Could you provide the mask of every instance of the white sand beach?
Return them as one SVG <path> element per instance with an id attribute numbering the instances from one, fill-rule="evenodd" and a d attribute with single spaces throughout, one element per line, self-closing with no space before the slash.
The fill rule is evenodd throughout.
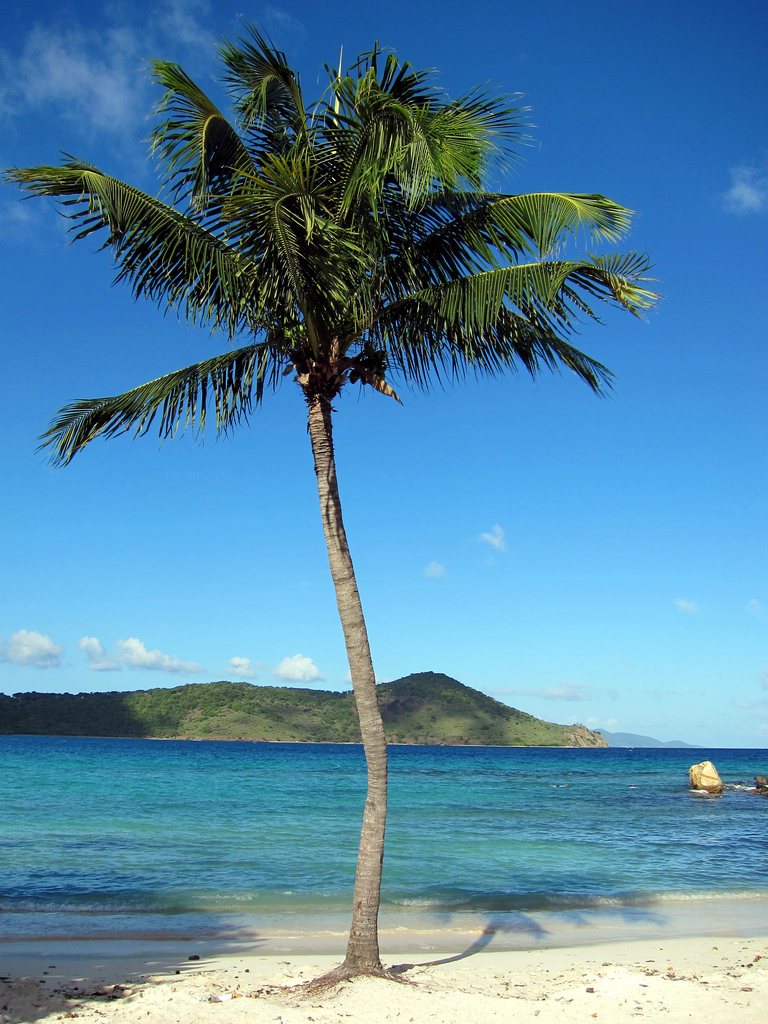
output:
<path id="1" fill-rule="evenodd" d="M 406 985 L 377 979 L 359 979 L 315 997 L 302 994 L 297 987 L 339 963 L 338 955 L 224 955 L 192 961 L 183 954 L 153 959 L 76 954 L 9 956 L 1 953 L 0 1022 L 14 1024 L 70 1020 L 107 1024 L 142 1021 L 148 1024 L 228 1024 L 241 1021 L 256 1024 L 410 1024 L 488 1024 L 493 1021 L 578 1022 L 600 1021 L 617 1024 L 630 1019 L 657 1018 L 669 1024 L 710 1021 L 719 1024 L 763 1024 L 768 1018 L 768 926 L 764 936 L 647 939 L 558 948 L 477 953 L 472 955 L 386 956 L 386 964 L 397 968 Z"/>

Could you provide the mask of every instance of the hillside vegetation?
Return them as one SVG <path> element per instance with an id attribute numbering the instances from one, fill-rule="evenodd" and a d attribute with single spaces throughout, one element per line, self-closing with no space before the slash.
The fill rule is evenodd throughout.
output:
<path id="1" fill-rule="evenodd" d="M 305 742 L 361 742 L 353 694 L 291 687 L 256 686 L 248 683 L 222 681 L 138 691 L 76 694 L 17 693 L 11 697 L 0 694 L 0 734 L 60 735 Z M 606 739 L 581 725 L 563 726 L 546 722 L 510 707 L 441 673 L 416 673 L 377 687 L 388 742 L 413 744 L 607 747 Z"/>

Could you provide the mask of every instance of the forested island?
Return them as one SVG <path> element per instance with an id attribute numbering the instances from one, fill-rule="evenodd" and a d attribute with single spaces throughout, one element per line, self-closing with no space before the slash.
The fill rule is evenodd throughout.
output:
<path id="1" fill-rule="evenodd" d="M 28 692 L 0 696 L 0 734 L 235 740 L 299 742 L 361 742 L 353 693 L 290 687 L 259 686 L 244 682 L 220 681 L 146 690 L 64 694 Z M 585 747 L 608 747 L 605 738 L 581 725 L 565 726 L 543 721 L 502 703 L 443 674 L 428 672 L 412 674 L 377 687 L 387 741 L 394 744 Z"/>

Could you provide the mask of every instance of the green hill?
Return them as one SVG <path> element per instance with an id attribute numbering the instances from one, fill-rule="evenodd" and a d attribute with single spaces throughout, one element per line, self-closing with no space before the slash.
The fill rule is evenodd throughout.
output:
<path id="1" fill-rule="evenodd" d="M 222 681 L 128 692 L 73 694 L 20 693 L 0 696 L 0 734 L 59 735 L 314 742 L 361 742 L 353 694 L 309 689 L 265 686 Z M 607 747 L 606 739 L 581 725 L 563 726 L 545 722 L 508 706 L 445 675 L 431 672 L 413 674 L 377 687 L 388 742 L 451 745 L 552 746 Z"/>

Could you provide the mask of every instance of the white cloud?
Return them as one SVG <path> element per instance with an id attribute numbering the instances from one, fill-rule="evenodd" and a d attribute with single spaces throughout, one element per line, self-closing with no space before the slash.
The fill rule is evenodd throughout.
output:
<path id="1" fill-rule="evenodd" d="M 228 670 L 234 675 L 244 678 L 252 678 L 257 677 L 256 664 L 249 659 L 241 657 L 232 657 L 228 664 Z"/>
<path id="2" fill-rule="evenodd" d="M 760 213 L 768 210 L 768 169 L 745 165 L 741 165 L 731 169 L 731 188 L 722 196 L 724 207 L 727 211 L 741 215 L 751 213 Z"/>
<path id="3" fill-rule="evenodd" d="M 201 25 L 198 19 L 210 14 L 210 4 L 205 0 L 166 0 L 164 13 L 154 12 L 159 26 L 175 42 L 212 51 L 217 38 Z"/>
<path id="4" fill-rule="evenodd" d="M 15 58 L 3 54 L 4 78 L 13 84 L 5 91 L 4 104 L 8 111 L 16 113 L 25 107 L 48 107 L 55 103 L 61 112 L 78 121 L 86 120 L 93 127 L 119 132 L 129 123 L 135 123 L 141 115 L 140 96 L 146 84 L 146 76 L 141 74 L 141 58 L 132 32 L 128 29 L 107 31 L 104 35 L 74 30 L 63 32 L 35 27 L 28 35 L 21 55 Z"/>
<path id="5" fill-rule="evenodd" d="M 435 561 L 431 561 L 423 570 L 423 575 L 428 578 L 439 579 L 444 578 L 446 575 L 445 567 L 441 564 Z"/>
<path id="6" fill-rule="evenodd" d="M 281 662 L 271 673 L 274 677 L 287 682 L 306 682 L 325 679 L 318 669 L 314 664 L 311 659 L 300 654 L 284 658 Z"/>
<path id="7" fill-rule="evenodd" d="M 752 598 L 745 607 L 747 611 L 753 614 L 757 614 L 761 613 L 765 611 L 765 607 L 759 600 Z"/>
<path id="8" fill-rule="evenodd" d="M 11 635 L 10 640 L 5 644 L 0 637 L 0 662 L 6 662 L 22 666 L 42 668 L 56 668 L 61 667 L 61 658 L 64 648 L 56 644 L 47 636 L 35 631 L 28 631 L 23 629 Z"/>
<path id="9" fill-rule="evenodd" d="M 296 19 L 283 9 L 267 4 L 262 9 L 260 20 L 265 26 L 270 36 L 278 38 L 280 47 L 286 46 L 285 39 L 287 35 L 297 43 L 304 40 L 306 33 L 303 23 Z"/>
<path id="10" fill-rule="evenodd" d="M 85 636 L 78 641 L 78 646 L 86 655 L 89 665 L 89 669 L 95 671 L 113 671 L 120 670 L 121 666 L 118 662 L 108 655 L 98 639 L 91 637 Z"/>
<path id="11" fill-rule="evenodd" d="M 490 532 L 480 534 L 478 539 L 483 542 L 486 542 L 497 551 L 502 552 L 506 550 L 504 530 L 497 524 L 492 527 Z"/>
<path id="12" fill-rule="evenodd" d="M 28 33 L 20 50 L 14 53 L 0 51 L 0 77 L 6 86 L 0 91 L 0 113 L 22 115 L 28 108 L 47 109 L 52 108 L 82 126 L 119 133 L 131 126 L 139 126 L 158 94 L 151 94 L 145 63 L 147 56 L 164 55 L 184 62 L 204 52 L 206 58 L 213 58 L 217 37 L 201 24 L 211 12 L 209 0 L 158 0 L 153 9 L 150 23 L 136 11 L 98 31 L 70 22 L 68 29 L 36 26 Z"/>
<path id="13" fill-rule="evenodd" d="M 0 203 L 0 230 L 4 234 L 16 234 L 27 238 L 30 229 L 40 222 L 42 215 L 38 206 L 16 199 Z M 11 162 L 0 159 L 1 166 L 9 166 Z"/>
<path id="14" fill-rule="evenodd" d="M 203 666 L 193 662 L 180 661 L 177 657 L 164 654 L 158 650 L 148 651 L 143 642 L 135 638 L 117 641 L 120 660 L 129 668 L 133 670 L 162 671 L 170 674 L 187 675 L 206 671 Z"/>
<path id="15" fill-rule="evenodd" d="M 679 598 L 674 601 L 675 606 L 681 611 L 688 614 L 697 614 L 700 610 L 697 601 L 689 601 Z"/>
<path id="16" fill-rule="evenodd" d="M 593 697 L 592 689 L 584 684 L 567 683 L 557 687 L 544 687 L 529 689 L 508 688 L 494 692 L 538 697 L 546 700 L 559 701 L 587 701 Z"/>

